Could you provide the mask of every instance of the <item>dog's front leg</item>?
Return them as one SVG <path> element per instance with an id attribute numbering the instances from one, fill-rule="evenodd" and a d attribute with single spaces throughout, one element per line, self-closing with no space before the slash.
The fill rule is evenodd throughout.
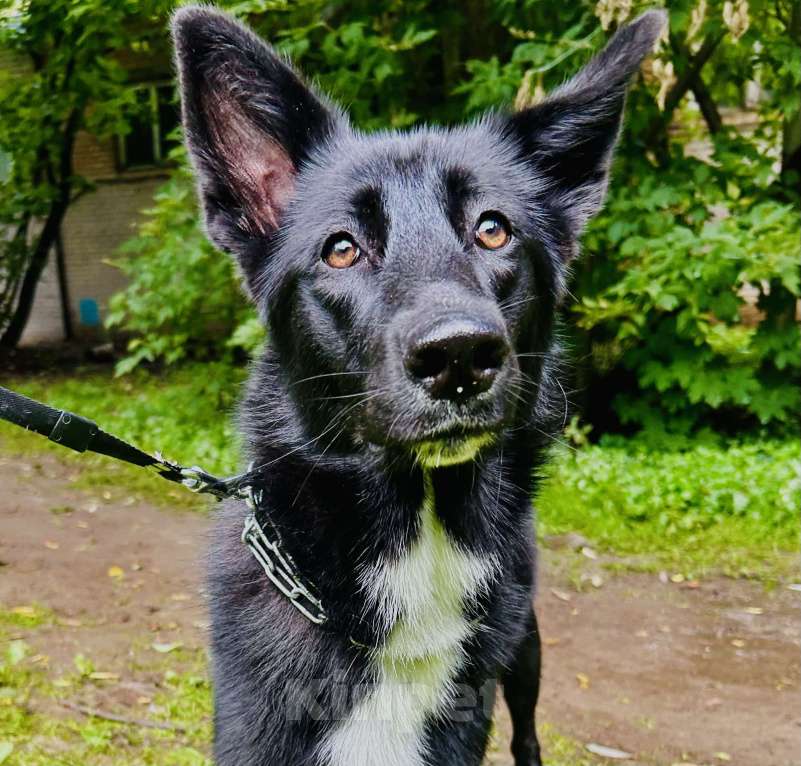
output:
<path id="1" fill-rule="evenodd" d="M 542 766 L 539 743 L 537 737 L 535 723 L 535 710 L 538 699 L 541 667 L 541 645 L 536 617 L 532 606 L 527 623 L 525 635 L 518 647 L 512 661 L 501 677 L 505 699 L 512 719 L 513 733 L 511 749 L 515 760 L 515 766 Z"/>

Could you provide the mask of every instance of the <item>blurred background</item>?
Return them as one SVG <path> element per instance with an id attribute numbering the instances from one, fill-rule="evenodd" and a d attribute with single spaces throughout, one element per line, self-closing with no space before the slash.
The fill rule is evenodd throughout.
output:
<path id="1" fill-rule="evenodd" d="M 797 0 L 679 0 L 666 3 L 671 27 L 634 82 L 606 206 L 586 231 L 561 318 L 574 381 L 567 394 L 573 410 L 536 506 L 545 552 L 544 633 L 554 660 L 546 669 L 544 710 L 551 764 L 604 763 L 601 744 L 648 763 L 798 764 L 798 720 L 784 696 L 798 688 L 798 626 L 791 601 L 798 584 L 800 371 L 801 3 Z M 237 445 L 230 418 L 249 359 L 265 338 L 229 260 L 204 239 L 180 132 L 167 22 L 176 3 L 159 0 L 0 0 L 0 384 L 81 413 L 146 449 L 223 474 L 237 469 Z M 0 763 L 206 763 L 208 696 L 196 556 L 207 521 L 203 502 L 99 457 L 65 455 L 38 437 L 0 426 Z M 366 130 L 458 123 L 492 109 L 514 109 L 539 101 L 598 51 L 616 28 L 653 4 L 626 0 L 373 0 L 248 0 L 217 4 L 247 21 L 350 112 L 353 123 Z M 624 678 L 609 671 L 618 661 L 643 656 L 643 667 Z M 491 763 L 506 764 L 503 719 Z M 600 652 L 582 657 L 579 647 L 594 641 Z M 680 683 L 669 669 L 686 662 Z"/>

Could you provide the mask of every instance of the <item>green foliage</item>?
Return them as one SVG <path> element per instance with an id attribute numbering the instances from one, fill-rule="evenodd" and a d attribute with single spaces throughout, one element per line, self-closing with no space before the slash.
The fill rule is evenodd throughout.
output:
<path id="1" fill-rule="evenodd" d="M 801 295 L 798 266 L 798 245 L 801 227 L 795 207 L 770 198 L 753 188 L 761 157 L 755 155 L 748 169 L 737 168 L 731 156 L 720 169 L 698 160 L 681 160 L 657 175 L 643 162 L 621 162 L 606 210 L 591 228 L 585 243 L 590 254 L 580 279 L 581 302 L 574 307 L 580 327 L 591 331 L 593 363 L 602 373 L 619 365 L 635 374 L 637 390 L 620 394 L 614 403 L 623 421 L 655 427 L 667 417 L 675 427 L 696 425 L 712 410 L 747 413 L 764 424 L 788 422 L 799 407 L 799 326 L 795 318 L 795 302 Z M 747 184 L 751 186 L 746 196 L 741 189 Z"/>
<path id="2" fill-rule="evenodd" d="M 195 188 L 183 156 L 185 151 L 178 149 L 171 156 L 181 162 L 169 181 L 157 191 L 154 202 L 136 236 L 124 244 L 118 264 L 129 278 L 127 288 L 112 298 L 107 322 L 110 327 L 122 327 L 133 336 L 128 345 L 128 355 L 117 365 L 117 372 L 122 375 L 144 361 L 162 360 L 169 364 L 188 358 L 218 358 L 232 348 L 243 347 L 250 352 L 258 341 L 254 336 L 253 311 L 241 295 L 231 260 L 214 249 L 207 240 L 201 228 L 195 200 Z"/>
<path id="3" fill-rule="evenodd" d="M 801 446 L 795 441 L 756 440 L 745 442 L 724 442 L 711 438 L 689 441 L 673 438 L 627 440 L 607 437 L 601 445 L 558 451 L 536 505 L 543 533 L 580 532 L 604 549 L 630 558 L 633 567 L 673 566 L 680 571 L 698 575 L 718 570 L 732 575 L 773 576 L 790 571 L 799 542 L 799 505 L 801 501 Z"/>
<path id="4" fill-rule="evenodd" d="M 71 157 L 77 133 L 84 129 L 99 137 L 126 132 L 136 105 L 120 56 L 135 49 L 157 51 L 149 46 L 164 33 L 150 21 L 155 17 L 165 16 L 173 4 L 167 0 L 151 0 L 139 3 L 92 0 L 0 0 L 0 53 L 4 54 L 0 75 L 0 232 L 0 315 L 0 339 L 4 345 L 15 346 L 24 327 L 36 287 L 66 211 L 73 198 L 88 187 L 85 181 L 75 176 Z"/>

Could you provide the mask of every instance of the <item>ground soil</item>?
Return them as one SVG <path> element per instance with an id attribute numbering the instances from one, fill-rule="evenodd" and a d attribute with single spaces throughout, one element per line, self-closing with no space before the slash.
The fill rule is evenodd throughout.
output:
<path id="1" fill-rule="evenodd" d="M 669 765 L 728 763 L 738 766 L 798 766 L 801 729 L 799 704 L 801 630 L 798 610 L 801 594 L 781 585 L 769 591 L 759 583 L 721 579 L 676 583 L 655 574 L 602 574 L 603 580 L 577 588 L 582 576 L 598 572 L 599 562 L 573 552 L 570 545 L 544 552 L 537 606 L 544 643 L 544 673 L 539 717 L 559 732 L 582 743 L 597 743 L 633 753 L 628 763 Z M 49 656 L 53 671 L 70 668 L 77 652 L 92 658 L 96 666 L 110 672 L 130 664 L 132 654 L 142 653 L 143 684 L 147 684 L 146 655 L 152 641 L 181 642 L 187 647 L 204 647 L 206 623 L 200 574 L 209 520 L 201 513 L 166 511 L 120 495 L 97 496 L 73 487 L 74 464 L 67 467 L 48 454 L 31 460 L 0 453 L 0 602 L 5 608 L 36 603 L 51 609 L 58 619 L 31 637 L 37 651 Z M 498 745 L 488 759 L 495 766 L 511 766 L 506 745 L 509 727 L 505 711 L 499 706 Z M 142 692 L 132 684 L 119 686 L 116 703 Z"/>

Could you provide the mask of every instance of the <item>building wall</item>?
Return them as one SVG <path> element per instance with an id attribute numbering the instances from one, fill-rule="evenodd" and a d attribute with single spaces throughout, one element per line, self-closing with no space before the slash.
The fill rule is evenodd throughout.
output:
<path id="1" fill-rule="evenodd" d="M 105 320 L 109 297 L 124 286 L 125 280 L 121 271 L 108 263 L 114 259 L 118 247 L 134 234 L 136 226 L 143 218 L 142 211 L 151 205 L 155 191 L 165 178 L 163 171 L 118 172 L 113 139 L 102 140 L 83 132 L 77 137 L 74 158 L 75 172 L 93 181 L 95 188 L 79 197 L 68 210 L 62 228 L 62 232 L 71 315 L 76 336 L 102 335 L 102 328 L 82 325 L 80 306 L 82 300 L 89 299 L 97 303 L 101 323 Z M 22 346 L 58 342 L 64 339 L 63 324 L 54 253 L 50 258 L 38 288 L 30 319 L 22 338 Z"/>
<path id="2" fill-rule="evenodd" d="M 81 196 L 69 209 L 62 227 L 70 310 L 76 335 L 98 335 L 102 330 L 81 325 L 80 301 L 84 299 L 97 301 L 101 324 L 105 317 L 109 297 L 124 286 L 125 280 L 121 272 L 107 263 L 114 258 L 119 246 L 133 234 L 145 208 L 151 206 L 154 192 L 167 176 L 163 169 L 119 172 L 115 139 L 99 139 L 83 131 L 76 138 L 73 160 L 75 173 L 93 182 L 95 188 Z M 64 337 L 61 303 L 54 254 L 52 252 L 37 289 L 32 312 L 21 342 L 27 345 L 62 341 Z M 132 82 L 168 81 L 171 76 L 171 49 L 165 32 L 161 38 L 154 38 L 149 46 L 139 51 L 124 51 L 117 56 L 119 62 L 128 72 Z M 23 76 L 32 71 L 31 61 L 0 48 L 0 72 Z"/>

